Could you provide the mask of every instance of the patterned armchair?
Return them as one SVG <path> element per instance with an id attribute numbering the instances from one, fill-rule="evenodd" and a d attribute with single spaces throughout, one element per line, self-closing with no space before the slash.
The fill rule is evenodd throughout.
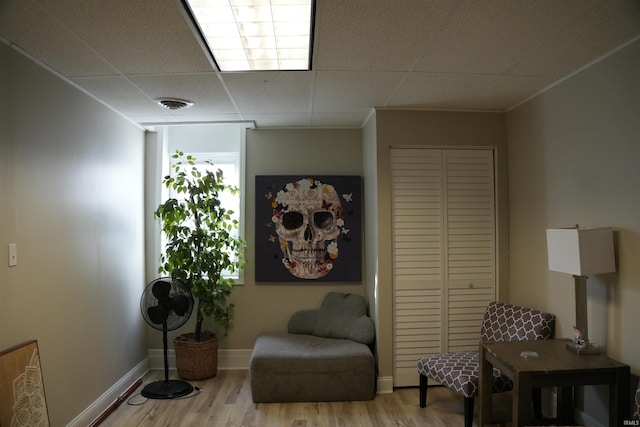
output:
<path id="1" fill-rule="evenodd" d="M 471 427 L 473 421 L 474 397 L 478 395 L 479 367 L 479 358 L 478 351 L 463 351 L 438 354 L 420 358 L 417 365 L 420 378 L 420 407 L 424 408 L 426 404 L 428 378 L 433 380 L 464 396 L 465 427 Z M 552 338 L 555 326 L 555 315 L 531 309 L 498 302 L 491 302 L 485 311 L 480 331 L 482 342 L 535 340 Z M 494 369 L 494 378 L 493 389 L 494 393 L 509 391 L 513 388 L 512 382 L 498 370 Z M 536 416 L 540 417 L 540 390 L 534 393 L 534 408 Z"/>

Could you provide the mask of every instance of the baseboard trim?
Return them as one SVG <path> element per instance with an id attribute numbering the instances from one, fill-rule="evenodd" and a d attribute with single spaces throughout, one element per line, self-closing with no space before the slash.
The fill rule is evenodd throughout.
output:
<path id="1" fill-rule="evenodd" d="M 223 370 L 235 369 L 236 370 L 248 370 L 252 351 L 251 349 L 240 349 L 236 350 L 232 349 L 218 349 L 218 369 Z M 162 349 L 149 349 L 148 352 L 149 366 L 151 370 L 164 370 L 164 353 Z M 174 371 L 176 368 L 175 355 L 175 350 L 171 349 L 167 353 L 167 358 L 169 369 Z"/>
<path id="2" fill-rule="evenodd" d="M 394 377 L 391 376 L 387 377 L 378 377 L 377 380 L 377 394 L 386 394 L 393 393 L 393 378 Z"/>
<path id="3" fill-rule="evenodd" d="M 138 364 L 104 393 L 95 401 L 67 425 L 67 427 L 83 427 L 89 425 L 98 417 L 134 383 L 145 375 L 149 370 L 149 359 L 146 358 Z"/>

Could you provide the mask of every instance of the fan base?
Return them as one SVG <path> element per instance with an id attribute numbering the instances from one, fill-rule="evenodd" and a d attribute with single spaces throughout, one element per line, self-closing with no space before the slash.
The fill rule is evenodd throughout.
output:
<path id="1" fill-rule="evenodd" d="M 152 399 L 172 399 L 182 397 L 188 395 L 193 391 L 193 387 L 187 382 L 179 380 L 162 380 L 151 383 L 144 387 L 141 393 L 144 397 Z"/>

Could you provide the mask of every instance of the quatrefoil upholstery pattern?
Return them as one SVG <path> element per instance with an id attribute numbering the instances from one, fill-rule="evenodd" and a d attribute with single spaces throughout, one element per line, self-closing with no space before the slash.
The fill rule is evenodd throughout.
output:
<path id="1" fill-rule="evenodd" d="M 547 339 L 552 336 L 555 323 L 555 317 L 551 314 L 528 308 L 497 302 L 491 302 L 485 311 L 481 328 L 481 340 L 484 342 L 533 340 Z"/>
<path id="2" fill-rule="evenodd" d="M 426 403 L 427 379 L 433 380 L 464 396 L 465 400 L 465 425 L 471 426 L 473 415 L 473 398 L 478 395 L 479 387 L 479 356 L 477 351 L 463 351 L 438 354 L 423 357 L 418 360 L 417 366 L 420 377 L 420 406 L 424 407 Z M 480 341 L 485 342 L 534 340 L 552 338 L 555 326 L 555 315 L 528 308 L 494 301 L 489 304 L 485 311 L 480 329 Z M 512 382 L 498 370 L 493 369 L 493 393 L 509 391 L 513 388 Z"/>
<path id="3" fill-rule="evenodd" d="M 472 351 L 439 354 L 429 357 L 421 358 L 418 362 L 418 371 L 428 373 L 427 377 L 440 383 L 445 385 L 466 397 L 473 397 L 478 395 L 479 385 L 478 386 L 479 370 L 479 357 L 478 352 Z M 512 390 L 513 386 L 512 381 L 508 378 L 501 374 L 499 370 L 494 368 L 493 372 L 494 378 L 493 389 L 494 393 L 504 392 Z"/>

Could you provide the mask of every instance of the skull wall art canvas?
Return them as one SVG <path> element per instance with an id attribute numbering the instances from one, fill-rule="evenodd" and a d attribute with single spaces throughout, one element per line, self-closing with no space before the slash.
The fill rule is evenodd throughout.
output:
<path id="1" fill-rule="evenodd" d="M 361 178 L 357 176 L 299 176 L 264 175 L 256 177 L 256 262 L 255 281 L 350 281 L 361 281 Z"/>

